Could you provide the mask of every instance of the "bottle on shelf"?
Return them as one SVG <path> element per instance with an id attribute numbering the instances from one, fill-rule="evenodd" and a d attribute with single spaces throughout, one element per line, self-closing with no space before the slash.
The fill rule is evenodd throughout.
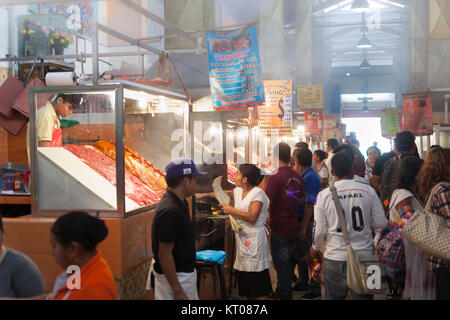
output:
<path id="1" fill-rule="evenodd" d="M 21 182 L 22 184 L 19 173 L 16 173 L 16 176 L 14 182 L 14 191 L 16 192 L 20 192 L 21 190 Z"/>

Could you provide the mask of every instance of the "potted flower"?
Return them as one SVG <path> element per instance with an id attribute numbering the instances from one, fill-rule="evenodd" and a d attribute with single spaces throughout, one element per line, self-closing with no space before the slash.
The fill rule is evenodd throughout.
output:
<path id="1" fill-rule="evenodd" d="M 72 42 L 73 41 L 72 34 L 68 34 L 64 32 L 59 32 L 55 31 L 51 33 L 49 42 L 52 47 L 54 51 L 55 55 L 61 55 L 64 53 L 64 49 L 66 49 Z"/>

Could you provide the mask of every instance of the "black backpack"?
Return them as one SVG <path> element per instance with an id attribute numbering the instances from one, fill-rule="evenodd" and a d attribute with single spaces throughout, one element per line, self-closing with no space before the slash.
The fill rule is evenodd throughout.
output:
<path id="1" fill-rule="evenodd" d="M 398 186 L 400 179 L 401 169 L 402 165 L 402 161 L 406 158 L 412 156 L 409 154 L 401 154 L 391 159 L 385 164 L 382 175 L 380 189 L 380 199 L 386 212 L 388 212 L 391 198 L 393 192 Z"/>

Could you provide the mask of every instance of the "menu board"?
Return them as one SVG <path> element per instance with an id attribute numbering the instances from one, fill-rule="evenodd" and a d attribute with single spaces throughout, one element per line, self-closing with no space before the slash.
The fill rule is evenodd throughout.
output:
<path id="1" fill-rule="evenodd" d="M 298 106 L 301 107 L 318 107 L 322 108 L 322 85 L 313 85 L 311 86 L 298 86 L 297 89 L 297 98 Z"/>
<path id="2" fill-rule="evenodd" d="M 262 105 L 265 103 L 264 89 L 260 61 L 256 30 L 255 26 L 248 26 L 238 29 L 222 31 L 209 31 L 206 35 L 209 62 L 210 82 L 213 106 L 215 110 L 222 111 L 245 108 Z"/>
<path id="3" fill-rule="evenodd" d="M 407 94 L 403 95 L 402 125 L 402 130 L 406 130 L 411 132 L 415 135 L 429 135 L 433 134 L 432 115 L 432 101 L 431 94 L 427 93 L 422 94 Z"/>
<path id="4" fill-rule="evenodd" d="M 261 132 L 266 135 L 272 135 L 277 133 L 281 136 L 292 135 L 292 87 L 292 80 L 270 80 L 268 81 L 264 81 L 264 85 L 266 101 L 266 105 L 258 107 L 259 127 Z"/>

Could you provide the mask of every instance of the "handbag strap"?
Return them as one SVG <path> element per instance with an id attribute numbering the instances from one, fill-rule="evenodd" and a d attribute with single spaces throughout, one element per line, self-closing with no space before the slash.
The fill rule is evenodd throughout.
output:
<path id="1" fill-rule="evenodd" d="M 339 199 L 336 187 L 335 188 L 334 182 L 331 182 L 330 190 L 332 195 L 332 199 L 333 199 L 337 212 L 338 216 L 339 224 L 343 233 L 344 238 L 346 245 L 351 247 L 351 245 L 348 230 L 346 224 L 344 212 Z"/>

